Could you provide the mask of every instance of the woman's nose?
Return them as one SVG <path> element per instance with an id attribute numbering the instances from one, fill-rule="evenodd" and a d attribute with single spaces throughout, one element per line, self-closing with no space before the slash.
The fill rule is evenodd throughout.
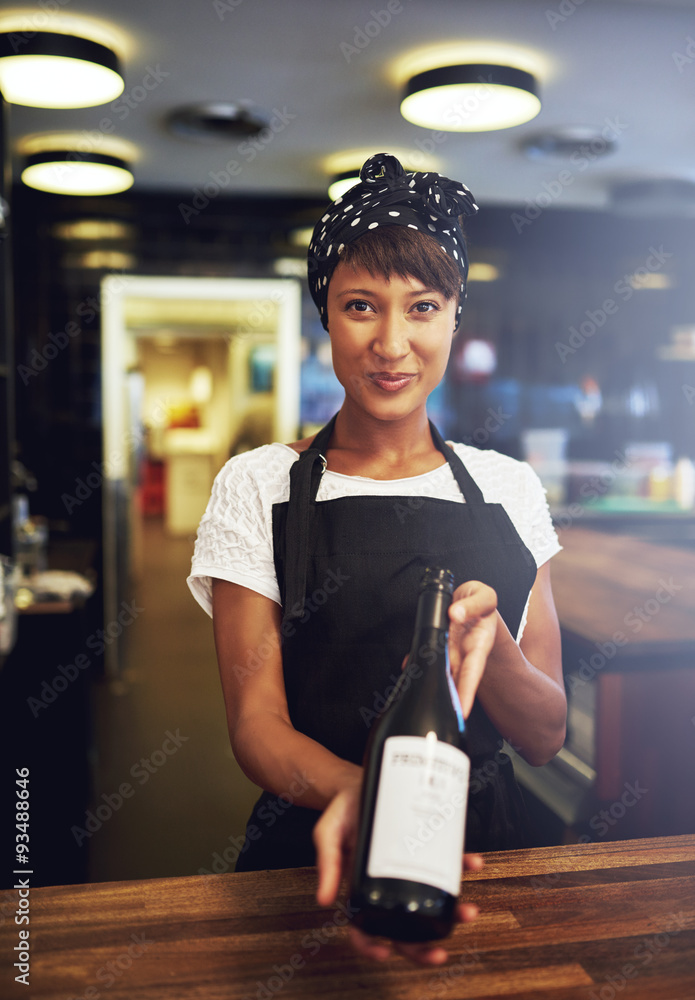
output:
<path id="1" fill-rule="evenodd" d="M 372 345 L 373 352 L 380 357 L 391 362 L 395 361 L 405 356 L 409 350 L 409 345 L 406 324 L 402 317 L 385 315 L 381 320 Z"/>

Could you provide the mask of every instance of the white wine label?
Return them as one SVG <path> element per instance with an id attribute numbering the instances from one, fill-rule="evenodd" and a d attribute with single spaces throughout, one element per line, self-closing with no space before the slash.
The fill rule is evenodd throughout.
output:
<path id="1" fill-rule="evenodd" d="M 405 736 L 388 737 L 384 745 L 367 868 L 368 877 L 398 878 L 432 885 L 455 896 L 459 894 L 470 762 L 466 754 L 451 744 L 439 741 L 433 734 L 427 737 Z"/>

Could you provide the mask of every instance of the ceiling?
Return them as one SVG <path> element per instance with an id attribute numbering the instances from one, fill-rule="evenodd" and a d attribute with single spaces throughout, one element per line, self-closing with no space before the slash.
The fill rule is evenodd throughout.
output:
<path id="1" fill-rule="evenodd" d="M 319 195 L 326 191 L 333 156 L 347 151 L 357 157 L 382 149 L 410 158 L 414 166 L 433 167 L 468 184 L 479 203 L 524 205 L 537 200 L 564 208 L 606 206 L 611 185 L 626 179 L 695 177 L 695 0 L 395 0 L 117 0 L 56 0 L 0 13 L 0 30 L 6 30 L 7 17 L 24 10 L 25 30 L 49 29 L 51 25 L 85 17 L 123 53 L 126 70 L 125 94 L 111 104 L 76 111 L 11 107 L 10 132 L 14 148 L 25 136 L 55 130 L 78 131 L 85 148 L 98 152 L 106 135 L 134 144 L 136 189 L 176 190 L 187 205 L 204 186 L 231 194 L 252 193 Z M 539 117 L 523 126 L 490 133 L 434 133 L 407 123 L 399 113 L 400 82 L 422 54 L 431 60 L 433 49 L 446 63 L 475 44 L 511 51 L 515 64 L 536 70 L 543 106 Z M 264 144 L 238 138 L 206 144 L 171 135 L 166 118 L 176 108 L 207 100 L 251 102 L 271 114 L 271 129 Z M 604 157 L 589 155 L 570 161 L 530 159 L 520 143 L 542 130 L 584 125 L 617 137 L 617 150 Z"/>

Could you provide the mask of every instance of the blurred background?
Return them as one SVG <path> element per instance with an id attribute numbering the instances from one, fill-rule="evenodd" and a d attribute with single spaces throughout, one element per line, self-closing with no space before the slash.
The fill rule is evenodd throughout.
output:
<path id="1" fill-rule="evenodd" d="M 209 620 L 185 587 L 196 531 L 215 473 L 230 456 L 271 440 L 289 441 L 313 432 L 338 409 L 343 394 L 331 370 L 329 343 L 307 291 L 305 258 L 308 235 L 338 179 L 350 184 L 368 154 L 393 151 L 408 169 L 434 169 L 468 184 L 481 210 L 467 225 L 471 266 L 468 299 L 445 381 L 431 399 L 431 415 L 446 437 L 529 460 L 543 480 L 564 549 L 553 562 L 570 712 L 567 744 L 555 762 L 536 770 L 515 759 L 541 844 L 695 832 L 695 127 L 695 2 L 514 0 L 379 0 L 374 4 L 312 0 L 168 0 L 76 0 L 15 7 L 0 13 L 3 177 L 0 240 L 2 327 L 0 366 L 0 685 L 4 769 L 31 766 L 34 885 L 231 871 L 256 790 L 237 769 L 229 745 Z M 54 77 L 33 105 L 23 103 L 4 67 L 37 50 L 44 56 L 56 38 L 99 43 L 75 56 L 87 60 L 108 49 L 121 91 L 87 107 L 50 107 Z M 447 96 L 442 118 L 413 123 L 402 96 L 439 85 L 442 66 L 469 90 Z M 521 124 L 483 119 L 512 88 L 528 111 Z M 112 179 L 78 187 L 78 165 L 112 169 Z M 31 168 L 54 164 L 48 180 Z"/>

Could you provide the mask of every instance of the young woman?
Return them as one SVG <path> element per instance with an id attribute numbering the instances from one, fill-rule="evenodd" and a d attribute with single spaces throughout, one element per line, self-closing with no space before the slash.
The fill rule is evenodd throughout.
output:
<path id="1" fill-rule="evenodd" d="M 472 774 L 466 834 L 467 850 L 495 850 L 523 845 L 524 812 L 510 761 L 501 751 L 503 737 L 534 765 L 547 762 L 564 742 L 566 712 L 558 628 L 547 561 L 559 548 L 540 483 L 530 467 L 496 453 L 444 442 L 426 415 L 427 397 L 443 378 L 462 308 L 469 263 L 459 217 L 478 210 L 465 186 L 436 174 L 406 173 L 395 157 L 378 153 L 363 166 L 360 183 L 329 208 L 316 227 L 309 251 L 309 287 L 330 337 L 335 371 L 346 393 L 340 411 L 314 439 L 265 446 L 231 459 L 219 474 L 199 529 L 189 586 L 212 617 L 232 746 L 243 771 L 264 790 L 250 819 L 237 871 L 315 864 L 315 838 L 320 872 L 319 901 L 327 905 L 336 894 L 343 858 L 354 832 L 362 758 L 369 728 L 399 670 L 411 638 L 419 580 L 426 565 L 439 564 L 453 570 L 458 585 L 451 609 L 450 657 L 467 725 Z M 423 961 L 441 961 L 441 948 L 402 948 Z M 363 952 L 383 958 L 386 947 L 354 936 Z"/>

